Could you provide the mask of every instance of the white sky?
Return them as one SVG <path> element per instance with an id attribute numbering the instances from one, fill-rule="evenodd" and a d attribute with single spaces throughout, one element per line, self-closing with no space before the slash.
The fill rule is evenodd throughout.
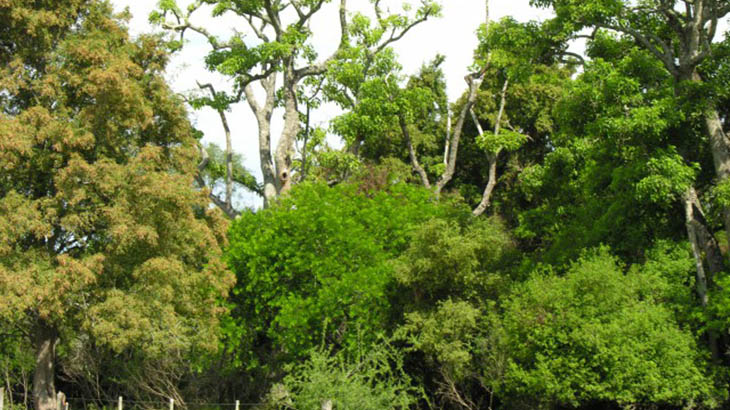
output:
<path id="1" fill-rule="evenodd" d="M 416 27 L 394 46 L 406 74 L 415 73 L 423 63 L 431 59 L 438 53 L 447 56 L 443 66 L 447 81 L 448 93 L 452 101 L 464 91 L 465 84 L 463 79 L 472 60 L 472 54 L 477 42 L 475 31 L 485 18 L 485 0 L 443 0 L 443 17 L 432 19 Z M 176 92 L 185 92 L 196 88 L 196 80 L 202 83 L 211 82 L 224 90 L 227 84 L 223 78 L 207 71 L 202 62 L 209 49 L 204 41 L 193 33 L 187 33 L 186 37 L 189 42 L 173 60 L 168 70 L 168 79 Z M 246 102 L 236 105 L 229 114 L 229 121 L 232 129 L 234 150 L 243 154 L 247 168 L 260 178 L 256 123 Z M 321 56 L 325 57 L 335 49 L 340 34 L 336 14 L 336 4 L 331 3 L 312 22 L 311 27 L 314 33 L 314 43 Z M 529 7 L 529 0 L 491 0 L 490 9 L 491 19 L 496 20 L 509 15 L 521 21 L 542 20 L 550 16 L 548 11 Z M 155 8 L 157 0 L 111 0 L 118 11 L 128 6 L 133 15 L 130 25 L 132 36 L 156 30 L 147 23 L 149 13 Z M 191 119 L 205 134 L 204 141 L 212 141 L 224 147 L 224 136 L 218 115 L 209 109 L 191 112 Z M 247 26 L 245 22 L 234 18 L 214 19 L 202 9 L 197 11 L 197 18 L 194 22 L 225 38 L 237 27 L 240 31 Z M 315 125 L 326 126 L 326 121 L 338 113 L 334 107 L 324 107 L 315 119 Z M 275 112 L 272 127 L 272 137 L 275 141 L 281 129 L 281 112 Z M 261 203 L 254 194 L 241 199 L 241 205 L 258 207 Z M 369 0 L 350 0 L 350 8 L 364 8 L 369 4 Z"/>

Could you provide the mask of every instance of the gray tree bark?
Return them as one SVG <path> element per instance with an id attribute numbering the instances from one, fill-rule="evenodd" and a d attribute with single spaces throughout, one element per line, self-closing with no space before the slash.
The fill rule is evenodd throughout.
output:
<path id="1" fill-rule="evenodd" d="M 37 327 L 35 342 L 36 354 L 35 367 L 33 381 L 33 396 L 34 406 L 36 410 L 56 410 L 55 371 L 54 373 L 55 357 L 55 349 L 58 338 L 56 330 L 47 324 L 44 320 L 40 320 Z"/>
<path id="2" fill-rule="evenodd" d="M 435 185 L 434 190 L 437 198 L 443 189 L 453 177 L 455 170 L 459 144 L 464 124 L 475 103 L 478 92 L 491 59 L 491 53 L 487 59 L 487 64 L 479 71 L 468 74 L 465 78 L 468 88 L 467 100 L 459 115 L 450 138 L 447 142 L 445 151 L 445 170 Z M 490 25 L 490 9 L 489 0 L 485 0 L 485 24 Z"/>
<path id="3" fill-rule="evenodd" d="M 291 64 L 284 74 L 284 95 L 285 103 L 284 126 L 277 145 L 275 159 L 278 193 L 283 194 L 290 190 L 291 186 L 291 175 L 292 159 L 295 140 L 300 129 L 300 121 L 297 100 L 297 86 L 300 79 L 295 73 Z"/>
<path id="4" fill-rule="evenodd" d="M 701 305 L 704 309 L 709 303 L 708 290 L 712 276 L 706 274 L 702 254 L 705 253 L 711 274 L 718 273 L 718 269 L 722 270 L 722 260 L 714 238 L 707 230 L 703 222 L 702 209 L 698 208 L 699 203 L 694 187 L 690 187 L 684 195 L 683 200 L 685 211 L 686 230 L 695 262 L 696 275 L 695 284 L 695 289 Z M 708 342 L 713 358 L 717 361 L 721 356 L 718 344 L 718 338 L 716 333 L 710 330 L 707 334 Z"/>
<path id="5" fill-rule="evenodd" d="M 277 196 L 279 191 L 277 185 L 277 180 L 271 153 L 271 119 L 275 103 L 276 91 L 276 73 L 272 73 L 265 79 L 260 82 L 266 94 L 264 104 L 260 105 L 255 97 L 253 86 L 250 84 L 246 86 L 244 90 L 248 104 L 257 119 L 260 165 L 263 177 L 264 207 L 268 207 Z"/>
<path id="6" fill-rule="evenodd" d="M 406 141 L 408 147 L 410 160 L 414 171 L 418 173 L 421 179 L 423 186 L 428 189 L 431 189 L 431 185 L 428 176 L 426 172 L 419 162 L 415 148 L 413 145 L 409 130 L 404 117 L 402 114 L 399 114 L 399 124 L 403 135 Z"/>

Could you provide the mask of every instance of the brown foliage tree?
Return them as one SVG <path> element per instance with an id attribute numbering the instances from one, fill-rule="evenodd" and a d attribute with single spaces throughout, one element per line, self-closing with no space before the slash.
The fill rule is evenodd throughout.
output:
<path id="1" fill-rule="evenodd" d="M 181 356 L 194 350 L 215 349 L 217 321 L 222 309 L 217 301 L 232 286 L 232 278 L 220 258 L 226 223 L 220 212 L 210 210 L 207 193 L 192 189 L 199 155 L 183 105 L 171 92 L 161 77 L 167 58 L 158 38 L 146 37 L 131 42 L 121 19 L 112 16 L 109 3 L 84 0 L 42 1 L 0 0 L 0 236 L 0 318 L 22 330 L 37 350 L 33 390 L 35 407 L 40 410 L 54 409 L 55 348 L 61 339 L 89 338 L 113 351 L 138 350 L 154 358 L 174 353 Z"/>

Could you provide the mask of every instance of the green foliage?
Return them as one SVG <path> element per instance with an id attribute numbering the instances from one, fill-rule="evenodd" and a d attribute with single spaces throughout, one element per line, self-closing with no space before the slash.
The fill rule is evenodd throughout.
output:
<path id="1" fill-rule="evenodd" d="M 677 154 L 675 149 L 671 146 L 667 153 L 661 150 L 657 152 L 658 156 L 649 159 L 647 163 L 647 170 L 649 175 L 640 180 L 636 185 L 637 193 L 640 199 L 647 199 L 653 202 L 667 204 L 680 198 L 693 183 L 698 166 L 692 167 L 686 165 L 682 157 Z"/>
<path id="2" fill-rule="evenodd" d="M 486 396 L 491 396 L 501 388 L 507 363 L 507 352 L 504 347 L 505 335 L 498 315 L 492 303 L 481 309 L 468 302 L 448 299 L 438 303 L 432 311 L 407 313 L 405 323 L 396 333 L 408 342 L 410 352 L 423 354 L 430 368 L 438 372 L 438 383 L 443 386 L 435 393 L 444 403 L 461 404 L 466 400 L 473 403 Z"/>
<path id="3" fill-rule="evenodd" d="M 566 90 L 556 108 L 556 126 L 561 131 L 550 138 L 554 149 L 546 153 L 543 163 L 527 168 L 520 176 L 520 189 L 531 208 L 520 213 L 517 235 L 546 250 L 547 261 L 562 262 L 575 258 L 582 249 L 606 243 L 622 256 L 638 261 L 643 250 L 651 247 L 653 238 L 676 240 L 685 236 L 683 221 L 673 214 L 677 201 L 698 175 L 699 167 L 688 154 L 697 150 L 682 132 L 693 128 L 686 126 L 684 115 L 675 97 L 670 78 L 648 54 L 609 36 L 599 35 L 596 41 L 600 46 L 592 51 L 605 50 L 614 60 L 604 60 L 598 56 L 585 67 L 585 71 Z M 613 48 L 626 49 L 614 55 Z"/>
<path id="4" fill-rule="evenodd" d="M 501 130 L 499 134 L 487 132 L 478 137 L 476 142 L 479 147 L 488 153 L 495 155 L 500 153 L 502 150 L 511 151 L 516 151 L 528 140 L 528 136 L 520 133 L 509 130 Z"/>
<path id="5" fill-rule="evenodd" d="M 486 297 L 494 298 L 505 289 L 509 278 L 505 273 L 514 255 L 514 244 L 503 226 L 498 220 L 490 219 L 469 220 L 461 222 L 457 220 L 433 219 L 422 224 L 413 234 L 408 248 L 396 259 L 395 270 L 396 277 L 402 288 L 399 292 L 404 298 L 403 304 L 421 309 L 432 306 L 436 303 L 451 297 L 458 297 L 476 301 Z"/>
<path id="6" fill-rule="evenodd" d="M 636 264 L 631 267 L 635 274 L 644 281 L 641 286 L 657 295 L 657 301 L 673 312 L 679 324 L 695 331 L 700 331 L 704 325 L 705 318 L 699 311 L 694 290 L 696 270 L 695 261 L 691 253 L 688 243 L 684 242 L 673 243 L 669 241 L 660 240 L 650 249 L 646 250 L 645 256 L 646 260 L 640 264 Z"/>
<path id="7" fill-rule="evenodd" d="M 426 314 L 415 312 L 406 315 L 406 324 L 402 331 L 416 335 L 411 340 L 414 349 L 420 350 L 441 363 L 446 367 L 448 373 L 456 380 L 460 381 L 469 376 L 469 372 L 474 362 L 472 349 L 479 343 L 473 340 L 480 330 L 485 331 L 481 325 L 482 312 L 467 302 L 456 302 L 449 299 L 439 302 L 435 312 Z"/>
<path id="8" fill-rule="evenodd" d="M 511 359 L 505 387 L 512 392 L 532 397 L 544 402 L 574 406 L 594 400 L 607 400 L 623 405 L 639 405 L 645 403 L 662 403 L 680 406 L 692 406 L 700 403 L 713 407 L 718 397 L 692 334 L 679 327 L 670 309 L 662 305 L 663 295 L 661 291 L 670 286 L 657 275 L 647 278 L 637 271 L 623 272 L 617 260 L 603 249 L 587 254 L 572 265 L 564 277 L 536 275 L 518 288 L 505 304 L 504 324 L 508 337 Z"/>
<path id="9" fill-rule="evenodd" d="M 520 22 L 510 17 L 480 27 L 472 70 L 484 74 L 472 109 L 485 132 L 479 134 L 469 112 L 460 139 L 456 171 L 440 198 L 416 186 L 409 148 L 413 149 L 431 182 L 444 173 L 444 140 L 450 112 L 461 113 L 465 95 L 449 108 L 442 55 L 408 76 L 391 45 L 415 24 L 440 13 L 440 6 L 431 0 L 398 8 L 371 0 L 371 11 L 347 14 L 349 24 L 334 57 L 318 63 L 310 18 L 334 0 L 161 0 L 149 19 L 175 36 L 143 36 L 131 42 L 124 27 L 126 16 L 112 17 L 108 4 L 94 0 L 0 1 L 0 373 L 15 395 L 28 387 L 29 373 L 36 366 L 34 343 L 49 341 L 57 345 L 58 381 L 81 397 L 122 395 L 140 400 L 178 394 L 181 386 L 197 401 L 265 400 L 274 409 L 319 409 L 329 399 L 334 409 L 433 408 L 711 408 L 720 405 L 727 392 L 727 337 L 717 337 L 720 349 L 708 349 L 715 338 L 730 329 L 730 276 L 705 260 L 705 249 L 696 261 L 688 243 L 682 198 L 691 187 L 699 194 L 696 222 L 711 234 L 699 246 L 715 245 L 724 209 L 730 206 L 730 183 L 717 179 L 705 118 L 713 105 L 722 121 L 730 117 L 730 40 L 698 44 L 700 54 L 689 58 L 687 39 L 694 31 L 675 28 L 689 24 L 673 1 L 531 0 L 556 12 L 548 22 Z M 170 51 L 186 46 L 184 35 L 202 35 L 212 50 L 202 57 L 207 68 L 230 79 L 233 86 L 187 100 L 194 109 L 209 107 L 224 113 L 246 98 L 243 87 L 275 75 L 259 118 L 270 122 L 269 107 L 299 107 L 287 113 L 290 156 L 282 161 L 295 186 L 278 198 L 267 198 L 267 209 L 247 210 L 231 226 L 226 244 L 226 221 L 210 206 L 205 192 L 194 191 L 195 180 L 218 191 L 225 188 L 226 153 L 216 145 L 207 145 L 208 167 L 196 176 L 200 133 L 191 128 L 180 100 L 171 94 L 162 77 Z M 466 204 L 480 201 L 489 171 L 484 153 L 498 170 L 489 218 L 473 218 Z M 222 37 L 212 27 L 194 27 L 198 12 L 237 18 L 245 29 Z M 262 188 L 243 165 L 243 158 L 233 153 L 233 178 L 235 185 L 262 194 Z M 327 123 L 312 125 L 312 111 L 334 102 L 345 112 Z M 703 263 L 709 267 L 707 304 L 697 296 L 696 272 Z M 584 57 L 568 52 L 569 38 L 590 33 Z M 730 10 L 727 2 L 708 2 L 707 13 Z M 229 300 L 222 300 L 233 284 L 223 259 L 239 279 Z M 328 144 L 328 132 L 344 139 L 344 150 Z M 280 186 L 270 174 L 267 183 L 277 192 Z"/>
<path id="10" fill-rule="evenodd" d="M 369 410 L 392 409 L 411 409 L 423 395 L 422 390 L 414 386 L 412 380 L 403 369 L 403 359 L 398 351 L 385 340 L 366 351 L 361 351 L 356 354 L 334 353 L 321 349 L 312 350 L 307 360 L 295 366 L 285 378 L 282 384 L 274 385 L 268 397 L 269 402 L 276 408 L 287 409 L 293 408 L 319 410 L 325 401 L 330 401 L 333 409 L 358 409 Z"/>
<path id="11" fill-rule="evenodd" d="M 356 185 L 339 185 L 331 189 L 323 184 L 303 184 L 270 209 L 242 214 L 231 228 L 228 262 L 239 278 L 233 300 L 237 305 L 233 311 L 245 339 L 249 340 L 266 335 L 287 356 L 299 357 L 315 345 L 323 333 L 328 343 L 354 348 L 358 332 L 364 336 L 362 341 L 367 346 L 386 325 L 389 312 L 388 292 L 393 282 L 393 272 L 388 260 L 407 248 L 411 232 L 421 223 L 444 212 L 443 208 L 431 200 L 429 192 L 402 184 L 392 185 L 385 191 L 359 192 Z"/>
<path id="12" fill-rule="evenodd" d="M 481 61 L 481 64 L 490 65 L 506 72 L 506 76 L 517 82 L 526 79 L 534 69 L 533 65 L 540 64 L 551 65 L 567 47 L 565 43 L 552 38 L 548 30 L 549 26 L 533 21 L 521 23 L 510 17 L 505 17 L 499 21 L 481 26 L 477 33 L 479 44 L 477 51 L 477 62 Z"/>
<path id="13" fill-rule="evenodd" d="M 499 389 L 507 359 L 500 349 L 502 334 L 495 308 L 495 300 L 511 286 L 511 269 L 516 257 L 514 243 L 502 223 L 496 219 L 473 218 L 470 214 L 466 219 L 445 218 L 431 219 L 414 232 L 408 249 L 395 260 L 395 276 L 398 282 L 398 306 L 405 311 L 405 323 L 395 333 L 408 343 L 410 354 L 424 355 L 430 370 L 421 376 L 441 386 L 432 393 L 443 403 L 459 404 L 463 400 L 478 402 Z"/>

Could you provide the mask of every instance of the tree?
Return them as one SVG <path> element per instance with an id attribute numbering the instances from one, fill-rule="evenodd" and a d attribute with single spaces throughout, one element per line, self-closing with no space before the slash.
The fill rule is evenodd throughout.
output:
<path id="1" fill-rule="evenodd" d="M 180 33 L 181 38 L 189 30 L 205 37 L 212 49 L 205 59 L 208 68 L 233 79 L 234 89 L 229 92 L 213 92 L 214 107 L 225 121 L 222 109 L 245 99 L 257 119 L 259 147 L 265 205 L 269 205 L 274 198 L 290 189 L 293 181 L 292 169 L 295 141 L 300 131 L 299 91 L 302 81 L 309 77 L 323 75 L 327 70 L 328 66 L 350 47 L 351 30 L 361 30 L 357 23 L 365 22 L 369 26 L 371 22 L 356 14 L 354 28 L 348 22 L 347 0 L 339 1 L 339 23 L 341 34 L 338 48 L 332 55 L 318 61 L 316 51 L 309 42 L 312 35 L 309 22 L 330 0 L 246 1 L 239 2 L 195 0 L 184 12 L 173 0 L 160 2 L 161 10 L 152 14 L 151 19 L 161 24 L 163 28 Z M 439 13 L 439 5 L 431 0 L 422 0 L 420 6 L 412 12 L 412 16 L 385 13 L 380 6 L 380 1 L 372 2 L 377 21 L 366 46 L 370 55 L 374 55 L 402 37 L 414 26 Z M 195 25 L 192 20 L 193 14 L 205 4 L 213 5 L 213 16 L 229 13 L 236 15 L 255 37 L 254 41 L 246 40 L 244 32 L 237 32 L 226 41 L 220 40 L 204 27 Z M 278 97 L 284 109 L 284 126 L 272 158 L 271 139 L 271 120 Z M 254 86 L 258 82 L 266 93 L 263 103 L 257 99 Z M 278 73 L 281 73 L 282 87 L 277 89 Z"/>
<path id="2" fill-rule="evenodd" d="M 587 253 L 572 265 L 564 276 L 560 277 L 551 272 L 537 272 L 511 295 L 506 303 L 503 320 L 510 360 L 505 380 L 505 389 L 516 396 L 525 395 L 545 405 L 559 405 L 575 407 L 593 402 L 607 401 L 623 406 L 635 406 L 647 403 L 686 406 L 706 405 L 713 408 L 722 395 L 713 385 L 711 374 L 706 369 L 705 356 L 698 349 L 692 334 L 678 325 L 672 311 L 662 304 L 672 286 L 654 270 L 643 271 L 638 266 L 625 274 L 616 259 L 602 249 Z"/>
<path id="3" fill-rule="evenodd" d="M 419 175 L 424 186 L 434 191 L 437 197 L 443 189 L 453 178 L 455 174 L 459 147 L 467 118 L 476 102 L 477 95 L 485 75 L 490 65 L 490 57 L 481 53 L 475 53 L 475 57 L 471 72 L 464 77 L 468 87 L 465 96 L 465 100 L 459 112 L 453 131 L 450 126 L 451 118 L 448 119 L 447 134 L 445 139 L 444 156 L 444 167 L 437 180 L 433 185 L 429 180 L 428 174 L 419 161 L 409 124 L 413 122 L 413 118 L 429 104 L 423 104 L 429 100 L 423 98 L 423 90 L 418 87 L 412 88 L 404 95 L 414 97 L 415 104 L 402 103 L 398 111 L 398 122 L 404 139 L 407 145 L 411 164 L 414 171 Z M 439 85 L 437 81 L 430 90 L 432 98 L 438 101 L 440 94 L 438 89 Z M 490 24 L 489 0 L 485 0 L 486 19 L 483 27 Z"/>
<path id="4" fill-rule="evenodd" d="M 626 0 L 532 0 L 532 4 L 545 7 L 551 6 L 556 11 L 556 22 L 570 33 L 586 28 L 610 30 L 632 38 L 638 46 L 650 53 L 658 60 L 675 81 L 674 90 L 678 96 L 689 97 L 693 90 L 707 81 L 698 68 L 703 62 L 712 57 L 717 48 L 714 41 L 719 21 L 730 12 L 730 2 L 723 0 L 689 0 L 685 1 L 669 0 L 656 0 L 637 2 Z M 718 182 L 723 183 L 730 175 L 730 142 L 724 130 L 724 124 L 718 112 L 716 99 L 705 98 L 699 101 L 709 139 L 709 145 Z M 723 205 L 724 223 L 727 237 L 730 243 L 730 208 Z M 692 192 L 686 192 L 686 202 L 692 202 Z"/>
<path id="5" fill-rule="evenodd" d="M 133 351 L 150 359 L 216 348 L 217 320 L 223 310 L 219 301 L 233 283 L 220 257 L 226 223 L 219 213 L 210 209 L 206 192 L 192 189 L 198 158 L 194 137 L 181 101 L 173 96 L 162 76 L 167 57 L 159 38 L 144 36 L 131 43 L 122 20 L 111 15 L 111 6 L 104 2 L 13 2 L 0 5 L 0 16 L 4 32 L 0 90 L 0 272 L 0 319 L 25 336 L 35 349 L 33 396 L 37 410 L 55 409 L 56 348 L 86 338 L 117 353 Z"/>
<path id="6" fill-rule="evenodd" d="M 495 392 L 499 387 L 506 359 L 497 340 L 501 338 L 495 306 L 499 297 L 510 289 L 514 278 L 510 273 L 516 261 L 514 244 L 503 225 L 495 218 L 473 218 L 467 212 L 464 219 L 448 218 L 431 219 L 413 233 L 408 247 L 395 261 L 395 276 L 398 283 L 396 304 L 404 313 L 404 324 L 395 332 L 407 342 L 409 353 L 419 361 L 426 361 L 410 371 L 435 388 L 428 392 L 444 405 L 452 404 L 460 408 L 483 408 L 480 404 L 491 403 Z"/>
<path id="7" fill-rule="evenodd" d="M 433 217 L 456 212 L 448 205 L 440 205 L 431 201 L 429 191 L 401 183 L 389 186 L 383 190 L 365 190 L 362 184 L 342 183 L 330 188 L 322 183 L 301 183 L 274 206 L 258 212 L 244 212 L 234 223 L 230 231 L 229 264 L 239 278 L 233 293 L 232 326 L 228 340 L 243 364 L 248 363 L 253 371 L 262 371 L 261 380 L 277 381 L 283 364 L 299 359 L 321 343 L 336 350 L 354 351 L 371 347 L 379 334 L 389 332 L 398 316 L 397 307 L 390 304 L 399 297 L 394 292 L 395 280 L 391 260 L 407 247 L 410 234 L 418 225 Z"/>
<path id="8" fill-rule="evenodd" d="M 544 250 L 543 260 L 557 264 L 564 263 L 577 257 L 583 249 L 607 244 L 626 261 L 638 262 L 656 239 L 680 240 L 686 237 L 684 226 L 676 216 L 683 191 L 696 182 L 697 165 L 702 159 L 702 150 L 686 138 L 687 132 L 695 128 L 686 119 L 672 89 L 672 80 L 657 61 L 630 41 L 599 33 L 588 45 L 588 55 L 593 60 L 585 64 L 583 73 L 566 85 L 555 107 L 555 126 L 550 141 L 552 148 L 541 162 L 528 167 L 521 173 L 519 186 L 525 206 L 519 213 L 520 225 L 516 232 L 517 236 Z"/>
<path id="9" fill-rule="evenodd" d="M 526 82 L 543 66 L 557 65 L 559 54 L 564 45 L 544 41 L 547 37 L 542 27 L 534 22 L 520 24 L 508 17 L 499 22 L 487 25 L 480 30 L 480 52 L 488 56 L 492 66 L 496 69 L 495 76 L 501 84 L 499 91 L 493 94 L 500 103 L 494 105 L 496 111 L 492 113 L 482 107 L 482 119 L 489 119 L 493 127 L 493 132 L 485 134 L 473 108 L 470 113 L 478 132 L 477 144 L 486 153 L 489 169 L 487 182 L 481 200 L 472 213 L 478 217 L 489 207 L 498 177 L 497 170 L 497 162 L 502 151 L 515 151 L 525 144 L 529 138 L 521 129 L 511 125 L 505 112 L 509 86 Z"/>

